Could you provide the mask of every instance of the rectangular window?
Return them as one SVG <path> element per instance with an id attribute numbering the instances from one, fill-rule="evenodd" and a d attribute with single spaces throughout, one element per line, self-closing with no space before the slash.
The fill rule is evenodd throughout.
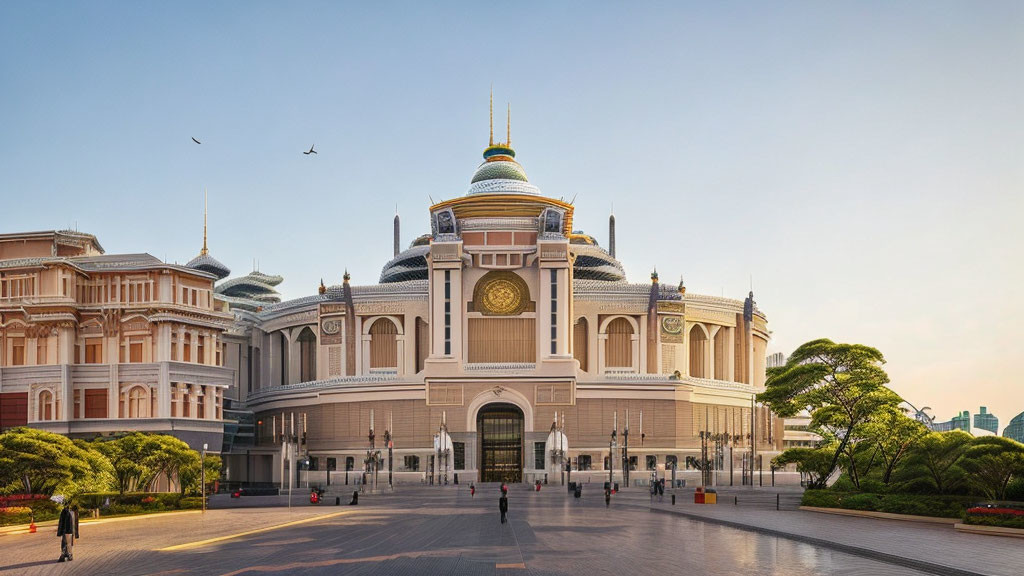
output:
<path id="1" fill-rule="evenodd" d="M 446 269 L 444 279 L 444 355 L 451 355 L 451 272 Z"/>
<path id="2" fill-rule="evenodd" d="M 143 362 L 143 342 L 132 342 L 129 345 L 130 354 L 129 352 L 129 361 L 133 363 L 139 363 Z"/>
<path id="3" fill-rule="evenodd" d="M 678 465 L 678 460 L 677 456 L 673 455 L 669 455 L 665 457 L 666 467 L 667 470 L 677 469 Z"/>
<path id="4" fill-rule="evenodd" d="M 90 364 L 98 364 L 103 362 L 102 355 L 102 340 L 98 338 L 93 339 L 87 339 L 85 347 L 86 354 L 85 363 Z"/>
<path id="5" fill-rule="evenodd" d="M 587 471 L 591 470 L 592 466 L 592 457 L 589 455 L 580 455 L 577 459 L 577 470 L 583 471 Z"/>
<path id="6" fill-rule="evenodd" d="M 420 460 L 419 456 L 412 455 L 408 455 L 404 457 L 404 466 L 406 470 L 411 471 L 419 471 Z"/>
<path id="7" fill-rule="evenodd" d="M 653 455 L 646 455 L 645 458 L 645 470 L 655 470 L 657 467 L 657 456 Z"/>
<path id="8" fill-rule="evenodd" d="M 551 289 L 551 354 L 557 354 L 557 296 L 558 292 L 557 269 L 550 269 Z"/>
<path id="9" fill-rule="evenodd" d="M 534 442 L 534 468 L 540 470 L 545 469 L 545 442 Z"/>
<path id="10" fill-rule="evenodd" d="M 73 395 L 73 400 L 74 404 L 73 409 L 73 419 L 80 419 L 82 416 L 82 409 L 81 405 L 82 401 L 82 395 L 81 390 L 74 390 Z"/>
<path id="11" fill-rule="evenodd" d="M 108 390 L 104 389 L 86 389 L 84 392 L 84 417 L 88 419 L 91 418 L 107 418 L 108 398 Z"/>
<path id="12" fill-rule="evenodd" d="M 453 450 L 454 470 L 463 470 L 466 468 L 465 463 L 465 442 L 453 442 Z"/>
<path id="13" fill-rule="evenodd" d="M 36 365 L 43 365 L 47 364 L 47 339 L 43 338 L 37 339 L 37 352 Z"/>
<path id="14" fill-rule="evenodd" d="M 12 338 L 12 355 L 10 365 L 15 366 L 25 365 L 25 338 Z"/>
<path id="15" fill-rule="evenodd" d="M 337 465 L 336 458 L 332 457 L 328 457 L 326 460 L 327 471 L 334 471 L 337 469 Z"/>

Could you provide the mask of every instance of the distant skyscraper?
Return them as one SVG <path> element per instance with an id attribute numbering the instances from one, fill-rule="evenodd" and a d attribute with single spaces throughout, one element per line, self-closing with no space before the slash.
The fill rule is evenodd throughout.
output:
<path id="1" fill-rule="evenodd" d="M 958 429 L 966 432 L 970 432 L 971 424 L 970 414 L 969 411 L 963 411 L 958 415 L 953 417 L 950 421 L 934 423 L 933 426 L 933 430 L 940 432 L 944 432 Z"/>
<path id="2" fill-rule="evenodd" d="M 1004 430 L 1002 436 L 1008 438 L 1024 443 L 1024 411 L 1010 420 L 1009 424 Z"/>
<path id="3" fill-rule="evenodd" d="M 778 352 L 771 354 L 767 357 L 766 364 L 767 368 L 772 368 L 784 366 L 786 362 L 786 355 L 781 352 Z"/>
<path id="4" fill-rule="evenodd" d="M 987 412 L 987 408 L 984 406 L 980 406 L 980 413 L 974 415 L 973 418 L 974 427 L 986 430 L 998 435 L 998 418 L 994 415 Z"/>

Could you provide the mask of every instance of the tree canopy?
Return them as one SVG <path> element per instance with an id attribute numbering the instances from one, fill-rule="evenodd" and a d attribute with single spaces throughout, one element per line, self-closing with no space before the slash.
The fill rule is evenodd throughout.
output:
<path id="1" fill-rule="evenodd" d="M 768 405 L 774 413 L 784 417 L 793 416 L 805 410 L 811 412 L 811 426 L 836 438 L 838 442 L 827 467 L 827 473 L 813 482 L 811 486 L 822 487 L 838 466 L 840 458 L 846 457 L 850 467 L 856 469 L 856 453 L 859 442 L 867 431 L 862 428 L 876 414 L 895 407 L 901 402 L 900 397 L 885 386 L 890 380 L 881 366 L 885 359 L 879 350 L 865 345 L 836 343 L 824 338 L 805 343 L 796 349 L 783 366 L 769 370 L 765 392 L 758 395 L 758 400 Z"/>

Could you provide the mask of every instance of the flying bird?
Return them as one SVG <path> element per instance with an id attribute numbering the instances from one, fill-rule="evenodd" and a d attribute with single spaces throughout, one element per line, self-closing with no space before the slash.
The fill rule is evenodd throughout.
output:
<path id="1" fill-rule="evenodd" d="M 317 151 L 314 150 L 315 144 L 307 151 L 303 152 L 304 155 L 315 154 L 317 154 Z"/>
<path id="2" fill-rule="evenodd" d="M 194 137 L 192 137 L 191 140 L 197 144 L 201 144 L 201 142 Z"/>

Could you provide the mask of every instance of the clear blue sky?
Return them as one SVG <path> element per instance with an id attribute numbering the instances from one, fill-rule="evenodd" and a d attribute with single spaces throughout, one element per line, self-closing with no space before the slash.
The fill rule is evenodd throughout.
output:
<path id="1" fill-rule="evenodd" d="M 201 246 L 203 188 L 210 189 L 210 252 L 240 274 L 258 257 L 262 271 L 283 274 L 286 298 L 312 294 L 320 278 L 336 284 L 347 266 L 357 283 L 374 283 L 391 253 L 391 222 L 396 203 L 403 219 L 403 243 L 428 230 L 428 194 L 436 200 L 463 195 L 487 140 L 487 91 L 493 84 L 499 119 L 507 101 L 513 106 L 512 141 L 531 180 L 548 196 L 576 198 L 576 225 L 606 244 L 608 212 L 613 202 L 618 223 L 618 252 L 632 281 L 645 281 L 653 265 L 668 282 L 683 274 L 691 291 L 742 298 L 753 275 L 754 290 L 775 334 L 770 349 L 788 352 L 803 341 L 821 336 L 876 345 L 886 354 L 894 388 L 918 405 L 930 405 L 941 419 L 985 403 L 1005 422 L 1024 407 L 1019 348 L 1024 324 L 1020 251 L 1024 244 L 1024 2 L 897 2 L 893 3 L 559 3 L 451 4 L 307 3 L 3 2 L 0 8 L 0 232 L 76 227 L 97 235 L 109 253 L 146 251 L 170 261 L 189 261 Z M 315 142 L 319 156 L 300 154 Z"/>

